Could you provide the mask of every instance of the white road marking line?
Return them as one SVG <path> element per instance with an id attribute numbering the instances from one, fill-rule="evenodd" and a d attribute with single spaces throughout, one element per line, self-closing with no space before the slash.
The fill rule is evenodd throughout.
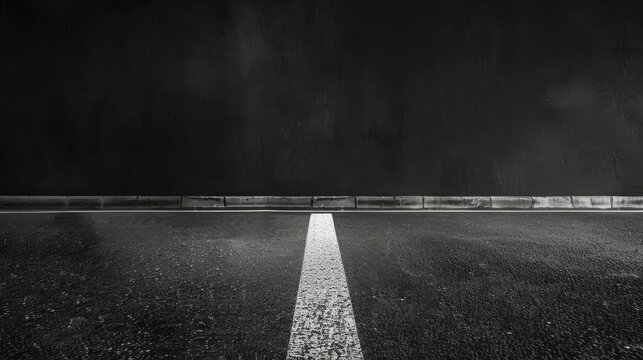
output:
<path id="1" fill-rule="evenodd" d="M 332 214 L 311 214 L 306 243 L 304 257 L 288 351 L 287 359 L 363 359 L 345 274 L 334 226 Z"/>

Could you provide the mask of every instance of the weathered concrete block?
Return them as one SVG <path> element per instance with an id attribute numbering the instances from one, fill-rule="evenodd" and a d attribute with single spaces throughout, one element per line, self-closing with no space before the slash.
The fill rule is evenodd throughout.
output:
<path id="1" fill-rule="evenodd" d="M 224 197 L 222 196 L 182 196 L 181 205 L 182 208 L 195 209 L 202 209 L 221 208 L 225 208 Z"/>
<path id="2" fill-rule="evenodd" d="M 455 196 L 451 197 L 443 196 L 424 196 L 424 208 L 429 209 L 481 209 L 490 208 L 491 204 L 490 197 L 470 196 Z"/>
<path id="3" fill-rule="evenodd" d="M 275 208 L 312 208 L 312 196 L 268 196 L 268 203 L 270 207 Z"/>
<path id="4" fill-rule="evenodd" d="M 35 208 L 65 208 L 67 205 L 67 201 L 66 196 L 30 196 L 29 199 L 30 205 Z"/>
<path id="5" fill-rule="evenodd" d="M 423 197 L 421 196 L 400 196 L 400 207 L 403 209 L 422 209 L 423 207 Z"/>
<path id="6" fill-rule="evenodd" d="M 356 207 L 358 208 L 371 209 L 375 208 L 386 209 L 391 209 L 400 208 L 401 205 L 399 197 L 389 196 L 356 196 Z"/>
<path id="7" fill-rule="evenodd" d="M 62 208 L 66 207 L 66 196 L 0 196 L 0 208 L 5 209 L 28 209 L 49 208 L 58 207 Z"/>
<path id="8" fill-rule="evenodd" d="M 366 209 L 421 209 L 423 206 L 423 200 L 421 196 L 356 196 L 356 207 Z"/>
<path id="9" fill-rule="evenodd" d="M 23 207 L 26 207 L 29 202 L 29 196 L 0 196 L 0 208 L 5 209 L 11 209 Z"/>
<path id="10" fill-rule="evenodd" d="M 313 199 L 313 208 L 356 208 L 355 198 L 354 196 L 314 196 Z"/>
<path id="11" fill-rule="evenodd" d="M 137 201 L 137 206 L 140 208 L 180 208 L 181 204 L 181 196 L 138 196 Z"/>
<path id="12" fill-rule="evenodd" d="M 612 196 L 612 207 L 616 209 L 643 209 L 643 196 Z"/>
<path id="13" fill-rule="evenodd" d="M 572 196 L 572 203 L 574 208 L 585 209 L 607 209 L 611 208 L 611 196 Z"/>
<path id="14" fill-rule="evenodd" d="M 102 196 L 67 196 L 67 203 L 69 208 L 84 209 L 99 209 L 102 205 Z"/>
<path id="15" fill-rule="evenodd" d="M 102 208 L 137 208 L 137 196 L 102 196 Z"/>
<path id="16" fill-rule="evenodd" d="M 532 208 L 533 201 L 531 197 L 527 196 L 491 196 L 491 208 L 496 209 L 528 209 Z"/>
<path id="17" fill-rule="evenodd" d="M 9 209 L 40 209 L 63 208 L 67 207 L 67 196 L 0 196 L 0 208 Z"/>
<path id="18" fill-rule="evenodd" d="M 544 197 L 533 197 L 533 209 L 558 209 L 573 208 L 572 200 L 570 196 L 548 196 Z"/>
<path id="19" fill-rule="evenodd" d="M 225 196 L 225 204 L 227 208 L 263 208 L 268 207 L 268 196 Z"/>

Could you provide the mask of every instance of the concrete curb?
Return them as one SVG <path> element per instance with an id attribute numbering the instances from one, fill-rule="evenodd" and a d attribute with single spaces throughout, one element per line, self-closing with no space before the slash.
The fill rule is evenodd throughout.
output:
<path id="1" fill-rule="evenodd" d="M 97 208 L 102 206 L 102 201 L 103 201 L 101 196 L 67 196 L 67 205 L 69 208 L 80 209 L 90 209 Z"/>
<path id="2" fill-rule="evenodd" d="M 108 208 L 106 209 L 113 208 L 118 209 L 137 208 L 137 196 L 102 196 L 102 208 Z"/>
<path id="3" fill-rule="evenodd" d="M 137 206 L 140 208 L 159 208 L 163 209 L 168 208 L 181 208 L 181 196 L 138 196 L 137 201 Z"/>
<path id="4" fill-rule="evenodd" d="M 64 196 L 0 196 L 0 208 L 8 209 L 33 208 L 42 208 L 46 209 L 51 208 L 68 208 L 68 197 Z"/>
<path id="5" fill-rule="evenodd" d="M 526 196 L 491 196 L 490 200 L 492 209 L 530 209 L 533 205 L 533 201 L 532 197 Z"/>
<path id="6" fill-rule="evenodd" d="M 423 209 L 423 196 L 356 196 L 356 208 L 361 209 Z"/>
<path id="7" fill-rule="evenodd" d="M 500 210 L 507 209 L 526 210 L 563 210 L 567 209 L 588 210 L 643 210 L 643 196 L 459 196 L 274 196 L 269 196 L 0 196 L 0 210 L 66 210 L 89 209 L 101 210 L 122 209 L 184 209 L 188 210 L 227 209 L 307 209 L 312 211 L 326 209 L 405 210 Z"/>
<path id="8" fill-rule="evenodd" d="M 533 209 L 564 209 L 573 208 L 572 200 L 571 196 L 548 196 L 542 197 L 533 197 Z"/>
<path id="9" fill-rule="evenodd" d="M 346 208 L 356 208 L 356 200 L 354 196 L 312 196 L 312 207 L 315 208 L 345 209 Z"/>
<path id="10" fill-rule="evenodd" d="M 584 209 L 610 209 L 612 205 L 611 197 L 607 196 L 571 196 L 573 208 Z"/>
<path id="11" fill-rule="evenodd" d="M 612 196 L 612 209 L 643 209 L 643 196 L 634 196 L 630 197 L 622 196 Z"/>
<path id="12" fill-rule="evenodd" d="M 223 196 L 183 196 L 182 198 L 181 207 L 188 209 L 208 209 L 225 208 L 225 200 Z"/>
<path id="13" fill-rule="evenodd" d="M 268 196 L 268 206 L 276 208 L 312 208 L 312 196 Z"/>
<path id="14" fill-rule="evenodd" d="M 450 197 L 434 196 L 424 196 L 424 208 L 427 209 L 486 209 L 491 208 L 491 197 L 466 196 Z"/>
<path id="15" fill-rule="evenodd" d="M 268 208 L 268 196 L 225 196 L 225 208 Z"/>

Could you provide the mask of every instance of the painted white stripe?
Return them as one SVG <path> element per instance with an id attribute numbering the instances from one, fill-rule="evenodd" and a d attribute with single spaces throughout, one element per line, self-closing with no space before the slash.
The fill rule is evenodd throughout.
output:
<path id="1" fill-rule="evenodd" d="M 300 282 L 288 349 L 288 359 L 363 359 L 348 288 L 334 226 L 332 214 L 312 214 L 310 218 Z"/>

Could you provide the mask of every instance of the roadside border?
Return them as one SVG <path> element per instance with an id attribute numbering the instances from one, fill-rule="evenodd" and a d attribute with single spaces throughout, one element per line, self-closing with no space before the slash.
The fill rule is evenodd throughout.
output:
<path id="1" fill-rule="evenodd" d="M 137 209 L 160 210 L 164 209 L 183 210 L 296 210 L 312 211 L 329 210 L 366 211 L 389 210 L 427 211 L 438 210 L 482 210 L 489 211 L 516 210 L 520 211 L 541 210 L 616 210 L 643 210 L 643 196 L 275 196 L 268 196 L 0 196 L 0 210 L 132 210 Z"/>

